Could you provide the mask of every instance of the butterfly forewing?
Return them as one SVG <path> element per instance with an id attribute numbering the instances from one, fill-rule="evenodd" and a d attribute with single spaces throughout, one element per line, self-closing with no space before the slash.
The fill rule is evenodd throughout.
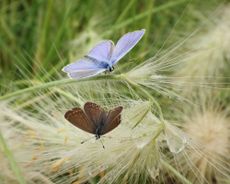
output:
<path id="1" fill-rule="evenodd" d="M 98 105 L 94 103 L 90 102 L 86 102 L 88 103 L 85 103 L 84 108 L 86 114 L 89 120 L 91 120 L 91 121 L 96 127 L 100 125 L 99 124 L 101 123 L 101 118 L 103 118 L 105 113 L 103 109 Z"/>
<path id="2" fill-rule="evenodd" d="M 134 31 L 135 32 L 130 32 L 122 36 L 118 41 L 114 49 L 112 54 L 111 59 L 113 65 L 115 64 L 123 57 L 139 42 L 143 35 L 144 35 L 145 31 L 143 28 L 142 30 Z"/>
<path id="3" fill-rule="evenodd" d="M 119 106 L 109 111 L 106 122 L 107 125 L 110 121 L 111 122 L 122 112 L 123 108 L 122 106 Z"/>
<path id="4" fill-rule="evenodd" d="M 120 107 L 117 107 L 109 111 L 106 122 L 105 121 L 105 125 L 101 133 L 101 135 L 105 134 L 117 127 L 120 124 L 121 120 L 121 112 L 123 108 L 124 107 L 118 106 Z"/>
<path id="5" fill-rule="evenodd" d="M 103 41 L 95 46 L 95 47 L 91 49 L 87 55 L 87 56 L 95 59 L 99 62 L 101 61 L 108 62 L 109 62 L 112 52 L 114 45 L 112 41 L 110 40 L 107 40 Z"/>
<path id="6" fill-rule="evenodd" d="M 71 123 L 77 127 L 85 131 L 90 133 L 95 134 L 96 127 L 95 126 L 95 125 L 90 122 L 85 114 L 81 108 L 75 108 L 71 110 L 70 110 L 65 113 L 65 118 Z"/>

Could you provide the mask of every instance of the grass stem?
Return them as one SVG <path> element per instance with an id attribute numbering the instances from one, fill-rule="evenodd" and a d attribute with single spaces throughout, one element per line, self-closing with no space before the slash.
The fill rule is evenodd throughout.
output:
<path id="1" fill-rule="evenodd" d="M 0 133 L 0 147 L 5 155 L 7 157 L 10 164 L 10 166 L 15 175 L 17 180 L 19 184 L 26 184 L 26 182 L 23 176 L 21 171 L 16 162 L 12 153 L 8 147 L 3 136 L 1 132 Z"/>
<path id="2" fill-rule="evenodd" d="M 168 163 L 162 159 L 161 158 L 161 163 L 165 169 L 169 171 L 175 175 L 179 180 L 180 178 L 180 181 L 184 184 L 193 184 L 182 175 L 174 168 Z"/>
<path id="3" fill-rule="evenodd" d="M 85 82 L 101 80 L 117 80 L 121 79 L 121 76 L 119 75 L 110 75 L 104 76 L 106 75 L 102 75 L 100 76 L 89 78 L 79 80 L 69 79 L 65 79 L 54 81 L 49 82 L 30 87 L 15 91 L 16 92 L 9 93 L 0 97 L 0 101 L 2 100 L 6 100 L 12 97 L 16 97 L 22 95 L 26 93 L 33 92 L 38 90 L 42 90 L 54 87 L 61 86 L 68 84 L 74 83 Z"/>

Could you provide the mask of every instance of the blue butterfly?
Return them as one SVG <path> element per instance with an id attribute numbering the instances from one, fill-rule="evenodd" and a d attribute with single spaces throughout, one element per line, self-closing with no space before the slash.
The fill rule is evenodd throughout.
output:
<path id="1" fill-rule="evenodd" d="M 144 35 L 145 31 L 143 28 L 142 30 L 138 30 L 133 32 L 130 32 L 122 36 L 118 41 L 116 45 L 110 40 L 106 40 L 101 42 L 98 44 L 92 49 L 90 51 L 85 57 L 77 61 L 66 66 L 61 70 L 65 72 L 66 72 L 70 78 L 78 79 L 83 78 L 91 77 L 105 71 L 110 71 L 110 72 L 114 69 L 114 65 L 132 49 L 139 41 L 142 37 Z"/>

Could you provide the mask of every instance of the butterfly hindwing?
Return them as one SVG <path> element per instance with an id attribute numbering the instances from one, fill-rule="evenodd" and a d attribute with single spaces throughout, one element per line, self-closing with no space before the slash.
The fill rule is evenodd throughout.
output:
<path id="1" fill-rule="evenodd" d="M 92 70 L 96 68 L 99 68 L 100 67 L 99 63 L 98 63 L 94 60 L 92 60 L 87 58 L 83 58 L 79 60 L 74 62 L 74 63 L 69 64 L 62 69 L 62 71 L 66 72 L 67 73 L 75 72 L 77 71 L 88 70 Z"/>
<path id="2" fill-rule="evenodd" d="M 70 110 L 65 113 L 65 118 L 71 123 L 75 126 L 85 131 L 90 133 L 95 134 L 95 132 L 96 128 L 94 124 L 91 123 L 87 117 L 84 112 L 81 108 L 75 108 L 71 110 Z"/>
<path id="3" fill-rule="evenodd" d="M 69 77 L 74 79 L 78 79 L 91 77 L 96 75 L 106 70 L 104 69 L 93 69 L 91 70 L 80 70 L 75 72 L 69 73 L 68 74 Z"/>
<path id="4" fill-rule="evenodd" d="M 77 79 L 89 77 L 96 75 L 104 71 L 105 71 L 105 69 L 100 63 L 95 60 L 93 60 L 88 58 L 84 58 L 80 60 L 70 64 L 64 67 L 62 70 L 67 73 L 70 78 L 74 78 Z"/>

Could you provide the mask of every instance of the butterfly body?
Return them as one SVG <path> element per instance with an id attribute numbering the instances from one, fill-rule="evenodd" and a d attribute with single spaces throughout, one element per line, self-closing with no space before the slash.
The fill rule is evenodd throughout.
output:
<path id="1" fill-rule="evenodd" d="M 142 30 L 138 30 L 133 32 L 130 32 L 122 36 L 114 46 L 114 43 L 110 40 L 105 40 L 98 44 L 92 49 L 90 51 L 85 57 L 79 60 L 64 67 L 62 70 L 67 73 L 70 78 L 80 79 L 81 78 L 85 78 L 89 77 L 94 76 L 105 71 L 109 71 L 109 72 L 113 71 L 114 67 L 115 64 L 123 57 L 139 42 L 143 35 L 144 35 L 145 31 L 143 28 Z"/>
<path id="2" fill-rule="evenodd" d="M 98 139 L 103 135 L 111 131 L 119 125 L 121 121 L 121 114 L 123 107 L 119 106 L 113 109 L 108 112 L 104 111 L 101 107 L 96 104 L 91 102 L 87 102 L 84 106 L 84 111 L 80 108 L 74 108 L 70 110 L 65 113 L 65 118 L 71 123 L 75 126 L 87 132 L 95 135 L 96 139 Z"/>
<path id="3" fill-rule="evenodd" d="M 104 128 L 104 122 L 103 122 L 96 128 L 95 135 L 96 139 L 99 139 L 102 134 L 103 126 Z"/>
<path id="4" fill-rule="evenodd" d="M 86 55 L 85 58 L 89 59 L 90 60 L 95 63 L 96 66 L 97 64 L 98 68 L 105 69 L 105 71 L 113 72 L 112 71 L 114 70 L 114 66 L 109 63 L 113 63 L 109 61 L 99 61 L 98 63 L 97 59 L 90 57 Z"/>
<path id="5" fill-rule="evenodd" d="M 96 139 L 99 139 L 102 134 L 103 136 L 103 129 L 104 129 L 107 117 L 107 113 L 103 112 L 102 111 L 101 116 L 98 124 L 97 122 L 93 123 L 96 125 L 95 130 L 95 135 Z"/>

